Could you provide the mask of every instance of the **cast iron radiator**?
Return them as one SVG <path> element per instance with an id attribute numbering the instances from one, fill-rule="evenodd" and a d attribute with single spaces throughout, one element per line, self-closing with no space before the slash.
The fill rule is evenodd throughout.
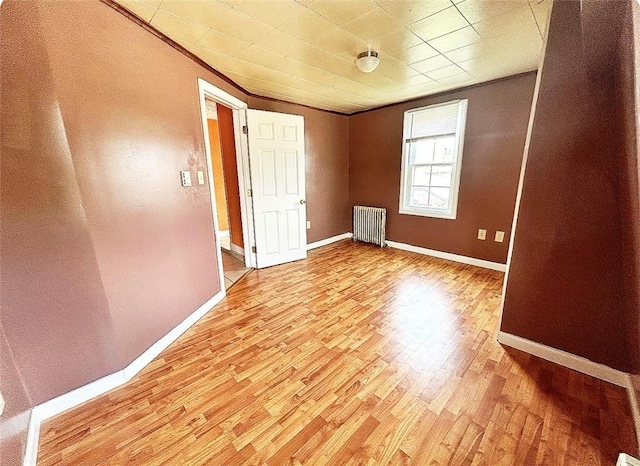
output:
<path id="1" fill-rule="evenodd" d="M 353 227 L 353 239 L 359 241 L 371 243 L 384 247 L 386 246 L 385 239 L 386 213 L 386 209 L 384 208 L 361 206 L 354 206 Z"/>

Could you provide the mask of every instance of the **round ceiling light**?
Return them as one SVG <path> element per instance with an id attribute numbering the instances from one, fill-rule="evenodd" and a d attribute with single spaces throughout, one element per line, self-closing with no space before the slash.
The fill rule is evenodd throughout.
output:
<path id="1" fill-rule="evenodd" d="M 374 71 L 377 67 L 379 65 L 380 61 L 378 57 L 378 53 L 374 51 L 369 50 L 359 54 L 357 57 L 356 62 L 357 67 L 363 72 L 368 73 Z"/>

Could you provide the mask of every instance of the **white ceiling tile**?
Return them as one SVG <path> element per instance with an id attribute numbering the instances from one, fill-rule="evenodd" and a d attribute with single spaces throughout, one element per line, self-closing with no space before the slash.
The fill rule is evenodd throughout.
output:
<path id="1" fill-rule="evenodd" d="M 381 8 L 377 8 L 348 23 L 344 27 L 345 29 L 361 39 L 369 43 L 379 38 L 382 34 L 386 34 L 403 29 L 403 25 L 392 17 Z"/>
<path id="2" fill-rule="evenodd" d="M 551 0 L 509 0 L 513 5 L 503 5 L 497 0 L 274 0 L 116 0 L 250 92 L 325 109 L 348 113 L 502 77 L 536 68 L 541 54 L 542 42 L 540 28 L 546 20 Z M 381 61 L 379 68 L 371 73 L 361 73 L 355 65 L 355 57 L 369 46 L 379 52 Z"/>
<path id="3" fill-rule="evenodd" d="M 278 29 L 271 29 L 269 33 L 264 34 L 262 38 L 256 40 L 253 44 L 259 47 L 281 55 L 287 55 L 309 44 L 285 32 Z"/>
<path id="4" fill-rule="evenodd" d="M 461 74 L 467 74 L 465 71 L 456 65 L 448 65 L 450 66 L 443 67 L 431 72 L 426 73 L 427 76 L 432 79 L 438 81 L 442 79 L 442 78 L 446 78 Z"/>
<path id="5" fill-rule="evenodd" d="M 403 82 L 406 78 L 420 74 L 418 71 L 390 57 L 387 57 L 383 60 L 381 60 L 379 65 L 374 72 L 375 73 L 398 82 Z"/>
<path id="6" fill-rule="evenodd" d="M 308 3 L 308 7 L 329 20 L 338 25 L 342 26 L 370 12 L 378 7 L 375 1 L 367 0 L 351 0 L 347 1 L 333 0 L 315 0 Z"/>
<path id="7" fill-rule="evenodd" d="M 423 40 L 428 41 L 465 27 L 469 25 L 467 21 L 457 9 L 453 6 L 410 25 L 407 27 Z"/>
<path id="8" fill-rule="evenodd" d="M 374 50 L 381 51 L 383 54 L 392 56 L 403 61 L 406 56 L 406 51 L 407 49 L 424 43 L 425 42 L 407 28 L 403 28 L 383 35 L 379 38 L 371 41 L 370 44 Z"/>
<path id="9" fill-rule="evenodd" d="M 276 27 L 284 23 L 298 14 L 300 10 L 307 8 L 301 4 L 291 0 L 218 0 L 223 4 L 227 5 L 240 12 L 255 19 L 271 26 Z"/>
<path id="10" fill-rule="evenodd" d="M 469 45 L 478 42 L 483 41 L 479 34 L 477 34 L 473 27 L 468 26 L 451 33 L 441 36 L 428 42 L 430 46 L 439 52 L 443 53 Z"/>
<path id="11" fill-rule="evenodd" d="M 291 17 L 286 21 L 278 26 L 278 28 L 292 35 L 308 42 L 312 42 L 329 34 L 338 28 L 335 24 L 326 19 L 310 9 L 304 8 L 297 11 L 295 16 Z"/>
<path id="12" fill-rule="evenodd" d="M 455 63 L 472 59 L 484 55 L 491 54 L 493 50 L 486 42 L 482 41 L 471 44 L 467 46 L 452 50 L 443 54 Z"/>
<path id="13" fill-rule="evenodd" d="M 464 0 L 456 5 L 465 18 L 472 24 L 493 17 L 500 15 L 520 6 L 527 3 L 528 0 Z"/>
<path id="14" fill-rule="evenodd" d="M 235 53 L 234 55 L 243 60 L 260 65 L 264 66 L 268 66 L 280 59 L 284 57 L 282 55 L 253 45 L 249 47 Z"/>
<path id="15" fill-rule="evenodd" d="M 415 46 L 407 48 L 400 54 L 395 56 L 403 62 L 407 64 L 411 64 L 439 55 L 438 51 L 437 51 L 427 43 L 423 42 Z"/>
<path id="16" fill-rule="evenodd" d="M 328 34 L 321 37 L 314 41 L 314 45 L 318 46 L 326 51 L 349 61 L 354 61 L 359 53 L 367 50 L 367 43 L 345 30 L 340 28 L 334 30 Z"/>
<path id="17" fill-rule="evenodd" d="M 528 4 L 526 4 L 510 10 L 508 12 L 474 24 L 474 28 L 482 38 L 487 39 L 503 34 L 518 32 L 525 30 L 534 31 L 539 34 L 538 28 L 532 11 Z"/>
<path id="18" fill-rule="evenodd" d="M 177 38 L 189 43 L 197 43 L 205 34 L 208 30 L 208 28 L 199 24 L 183 19 L 167 13 L 161 10 L 158 10 L 152 19 L 151 24 L 171 38 L 175 39 Z"/>
<path id="19" fill-rule="evenodd" d="M 453 63 L 443 55 L 437 55 L 437 56 L 415 63 L 411 65 L 411 67 L 421 73 L 426 74 L 441 68 L 452 65 Z"/>
<path id="20" fill-rule="evenodd" d="M 382 5 L 383 9 L 389 14 L 404 24 L 410 24 L 416 22 L 452 6 L 450 0 L 432 0 L 428 1 L 422 0 L 390 0 Z"/>
<path id="21" fill-rule="evenodd" d="M 218 32 L 210 28 L 196 44 L 198 46 L 210 50 L 215 51 L 229 55 L 234 56 L 251 47 L 251 43 L 242 41 Z"/>

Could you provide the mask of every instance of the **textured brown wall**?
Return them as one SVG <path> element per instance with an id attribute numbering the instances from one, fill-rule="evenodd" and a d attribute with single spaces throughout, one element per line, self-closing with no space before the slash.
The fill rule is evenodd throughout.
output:
<path id="1" fill-rule="evenodd" d="M 368 205 L 387 208 L 387 239 L 413 245 L 501 263 L 505 264 L 525 137 L 536 75 L 532 73 L 459 91 L 400 104 L 352 116 L 349 121 L 350 167 L 350 205 Z M 458 206 L 457 219 L 450 220 L 398 214 L 402 147 L 403 113 L 409 109 L 462 98 L 469 99 Z M 505 240 L 502 244 L 493 241 L 496 230 L 505 231 Z M 476 240 L 478 228 L 487 229 L 487 241 Z"/>
<path id="2" fill-rule="evenodd" d="M 1 225 L 0 252 L 2 273 L 0 318 L 8 349 L 1 359 L 3 375 L 12 370 L 5 355 L 10 353 L 25 386 L 9 387 L 3 376 L 2 388 L 7 390 L 7 408 L 10 413 L 21 407 L 20 389 L 33 406 L 124 367 L 216 293 L 219 289 L 208 186 L 181 188 L 179 170 L 205 168 L 202 128 L 196 80 L 200 76 L 243 99 L 240 93 L 107 6 L 98 2 L 29 2 L 6 0 L 0 10 L 0 80 L 2 84 L 1 115 Z M 9 446 L 3 441 L 0 448 L 4 453 Z"/>
<path id="3" fill-rule="evenodd" d="M 224 174 L 231 243 L 243 248 L 243 237 L 240 198 L 236 152 L 235 147 L 235 138 L 233 124 L 233 115 L 231 109 L 222 105 L 217 104 L 219 129 L 221 135 L 222 157 L 224 168 Z"/>
<path id="4" fill-rule="evenodd" d="M 554 2 L 549 37 L 542 73 L 515 237 L 505 296 L 502 330 L 538 342 L 623 370 L 630 369 L 631 361 L 627 345 L 622 290 L 623 269 L 620 198 L 622 121 L 618 106 L 617 43 L 625 2 L 583 1 Z"/>
<path id="5" fill-rule="evenodd" d="M 628 340 L 633 369 L 632 379 L 638 401 L 640 402 L 640 204 L 640 172 L 638 134 L 640 127 L 640 5 L 633 0 L 629 5 L 624 22 L 623 34 L 619 45 L 621 60 L 621 100 L 620 107 L 624 112 L 624 158 L 622 184 L 623 242 L 625 307 L 627 311 L 626 325 L 629 330 Z"/>
<path id="6" fill-rule="evenodd" d="M 301 115 L 304 116 L 305 128 L 307 218 L 311 223 L 311 229 L 307 231 L 307 239 L 309 243 L 351 231 L 351 223 L 349 205 L 349 117 L 334 114 L 298 105 L 251 97 L 249 101 L 249 107 L 254 109 Z"/>

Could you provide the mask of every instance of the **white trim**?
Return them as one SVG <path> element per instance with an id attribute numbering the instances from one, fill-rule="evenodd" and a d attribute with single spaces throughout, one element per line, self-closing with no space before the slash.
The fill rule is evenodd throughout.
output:
<path id="1" fill-rule="evenodd" d="M 628 374 L 610 367 L 571 353 L 520 337 L 506 332 L 500 331 L 498 334 L 498 342 L 511 347 L 560 365 L 622 387 L 627 388 L 629 383 Z"/>
<path id="2" fill-rule="evenodd" d="M 504 272 L 506 268 L 505 264 L 498 263 L 461 255 L 440 251 L 429 249 L 408 244 L 391 241 L 385 241 L 389 247 L 435 257 L 452 261 L 494 270 Z"/>
<path id="3" fill-rule="evenodd" d="M 224 288 L 207 301 L 177 326 L 170 331 L 122 370 L 113 373 L 36 406 L 32 408 L 23 462 L 23 466 L 36 466 L 39 442 L 40 425 L 46 420 L 63 412 L 75 407 L 128 382 L 146 366 L 208 312 L 225 297 L 226 293 Z"/>
<path id="4" fill-rule="evenodd" d="M 629 373 L 627 376 L 627 387 L 631 409 L 636 433 L 637 442 L 640 450 L 640 409 L 633 382 L 632 381 L 632 377 Z"/>
<path id="5" fill-rule="evenodd" d="M 228 230 L 222 230 L 220 231 L 219 232 L 219 236 L 222 237 L 230 237 L 230 231 Z"/>
<path id="6" fill-rule="evenodd" d="M 502 323 L 504 306 L 507 286 L 515 241 L 516 229 L 522 195 L 525 173 L 528 160 L 528 156 L 539 94 L 543 71 L 543 66 L 546 54 L 553 6 L 553 1 L 547 17 L 542 53 L 539 60 L 539 64 L 532 102 L 521 166 L 515 205 L 510 239 L 508 249 L 505 276 L 503 282 L 502 298 L 500 304 L 498 326 L 498 331 L 501 327 Z"/>
<path id="7" fill-rule="evenodd" d="M 413 215 L 446 219 L 457 219 L 458 198 L 460 185 L 466 122 L 467 118 L 468 99 L 458 99 L 456 100 L 410 109 L 403 113 L 403 127 L 401 175 L 399 213 L 405 215 Z M 411 174 L 409 169 L 413 165 L 409 164 L 410 156 L 407 140 L 412 137 L 412 129 L 409 123 L 408 115 L 439 107 L 454 105 L 458 105 L 457 128 L 455 137 L 456 151 L 456 159 L 454 165 L 455 172 L 451 186 L 451 204 L 449 209 L 421 208 L 409 206 L 410 191 L 411 185 L 409 181 Z"/>
<path id="8" fill-rule="evenodd" d="M 340 241 L 344 239 L 349 239 L 353 237 L 352 233 L 343 233 L 345 234 L 338 235 L 314 242 L 307 245 L 307 250 L 311 250 L 317 248 L 328 245 L 335 242 Z"/>

